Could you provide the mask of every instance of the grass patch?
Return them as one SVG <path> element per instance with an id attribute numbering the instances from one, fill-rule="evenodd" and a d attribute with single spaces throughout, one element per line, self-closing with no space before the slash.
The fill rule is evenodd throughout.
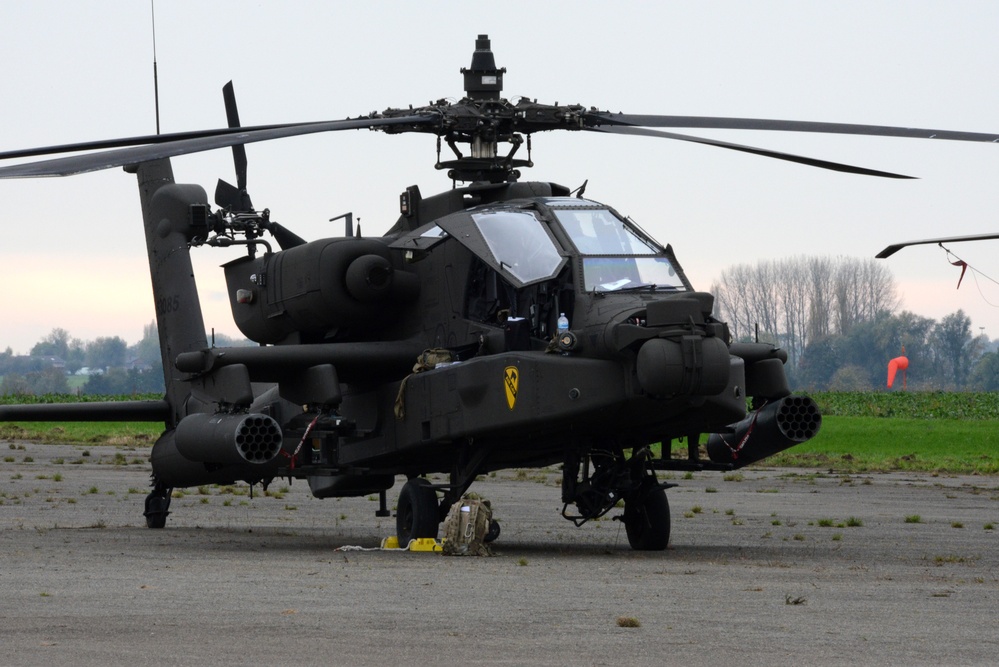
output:
<path id="1" fill-rule="evenodd" d="M 9 440 L 25 440 L 49 444 L 77 443 L 94 444 L 106 444 L 120 446 L 150 446 L 163 431 L 164 425 L 158 422 L 9 422 L 0 424 L 0 439 Z"/>
<path id="2" fill-rule="evenodd" d="M 999 392 L 880 392 L 809 392 L 810 396 L 815 400 L 824 416 L 933 419 L 993 420 L 999 420 Z"/>
<path id="3" fill-rule="evenodd" d="M 845 472 L 912 471 L 993 475 L 999 472 L 999 419 L 975 420 L 824 416 L 822 427 L 816 438 L 764 460 L 763 466 L 830 468 Z"/>

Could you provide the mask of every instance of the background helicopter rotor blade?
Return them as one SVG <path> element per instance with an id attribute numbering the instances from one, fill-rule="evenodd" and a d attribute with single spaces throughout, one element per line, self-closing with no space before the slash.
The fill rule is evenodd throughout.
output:
<path id="1" fill-rule="evenodd" d="M 0 168 L 0 178 L 14 178 L 52 176 L 64 176 L 123 166 L 170 157 L 206 151 L 236 145 L 323 132 L 430 124 L 439 121 L 437 115 L 419 114 L 389 118 L 366 117 L 345 120 L 220 130 L 198 133 L 185 138 L 135 146 L 135 139 L 116 140 L 118 146 L 127 146 L 102 152 L 70 156 Z M 50 149 L 39 149 L 36 155 L 57 152 Z M 12 154 L 0 154 L 0 159 L 16 156 Z M 112 142 L 102 142 L 108 145 L 116 145 Z"/>
<path id="2" fill-rule="evenodd" d="M 613 125 L 715 129 L 760 130 L 883 136 L 994 143 L 999 143 L 999 135 L 994 134 L 917 128 L 841 123 L 721 117 L 619 114 L 588 112 L 585 117 L 596 125 L 605 123 Z"/>
<path id="3" fill-rule="evenodd" d="M 874 257 L 883 259 L 890 256 L 905 247 L 914 245 L 947 243 L 999 239 L 999 233 L 988 234 L 947 237 L 905 242 L 896 244 L 889 245 Z"/>
<path id="4" fill-rule="evenodd" d="M 914 179 L 915 177 L 854 166 L 765 149 L 682 134 L 649 129 L 644 127 L 639 127 L 618 125 L 606 127 L 584 128 L 591 131 L 620 134 L 658 137 L 708 145 L 783 160 L 831 170 L 842 172 L 896 179 Z"/>

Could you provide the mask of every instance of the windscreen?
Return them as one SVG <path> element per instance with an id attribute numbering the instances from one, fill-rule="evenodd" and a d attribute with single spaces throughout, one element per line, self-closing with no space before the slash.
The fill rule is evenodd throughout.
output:
<path id="1" fill-rule="evenodd" d="M 686 289 L 683 281 L 666 256 L 663 249 L 639 235 L 623 220 L 606 208 L 583 208 L 561 209 L 555 208 L 553 211 L 582 258 L 585 291 L 613 291 L 635 289 L 649 289 L 682 290 Z"/>
<path id="2" fill-rule="evenodd" d="M 659 253 L 659 249 L 643 240 L 627 227 L 624 222 L 607 209 L 555 209 L 554 213 L 577 249 L 583 254 L 612 255 L 651 255 Z"/>
<path id="3" fill-rule="evenodd" d="M 471 216 L 500 269 L 511 274 L 523 284 L 552 277 L 561 265 L 562 259 L 556 246 L 545 230 L 541 221 L 532 212 L 516 211 L 496 211 L 485 213 L 476 213 Z"/>

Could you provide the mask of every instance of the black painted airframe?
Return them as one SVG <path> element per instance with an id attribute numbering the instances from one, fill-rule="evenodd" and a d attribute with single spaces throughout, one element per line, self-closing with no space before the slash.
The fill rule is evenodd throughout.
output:
<path id="1" fill-rule="evenodd" d="M 151 450 L 152 486 L 144 511 L 149 528 L 165 527 L 173 488 L 240 481 L 265 484 L 283 477 L 306 480 L 317 498 L 379 494 L 379 515 L 388 515 L 386 493 L 400 475 L 407 478 L 396 505 L 399 541 L 436 536 L 441 519 L 480 474 L 500 469 L 561 465 L 563 516 L 579 525 L 619 508 L 634 549 L 663 550 L 669 541 L 670 516 L 662 470 L 732 470 L 814 437 L 822 420 L 813 400 L 789 392 L 783 351 L 770 344 L 732 341 L 728 327 L 713 316 L 713 296 L 693 289 L 671 247 L 662 245 L 613 208 L 555 183 L 520 181 L 520 169 L 531 166 L 531 134 L 556 129 L 644 135 L 690 141 L 839 171 L 898 178 L 895 174 L 658 130 L 652 127 L 694 127 L 872 134 L 991 142 L 995 137 L 967 133 L 791 121 L 621 114 L 501 98 L 505 70 L 496 67 L 487 36 L 481 35 L 464 76 L 465 98 L 338 121 L 240 128 L 231 86 L 224 88 L 229 127 L 217 130 L 151 136 L 3 153 L 1 159 L 69 152 L 73 155 L 0 168 L 0 177 L 63 175 L 118 166 L 137 175 L 166 384 L 163 400 L 0 408 L 0 420 L 163 420 L 166 429 Z M 310 133 L 362 128 L 437 135 L 437 168 L 447 170 L 455 188 L 426 198 L 414 185 L 400 195 L 400 218 L 382 238 L 346 235 L 307 242 L 253 207 L 246 190 L 245 143 Z M 240 330 L 259 347 L 221 348 L 208 345 L 190 258 L 193 248 L 245 246 L 245 255 L 224 265 L 233 316 Z M 170 157 L 229 146 L 234 150 L 238 185 L 218 182 L 212 207 L 202 186 L 175 184 Z M 686 437 L 687 451 L 672 455 L 669 441 Z M 447 482 L 431 483 L 429 473 L 444 473 Z M 442 160 L 441 142 L 454 154 Z"/>

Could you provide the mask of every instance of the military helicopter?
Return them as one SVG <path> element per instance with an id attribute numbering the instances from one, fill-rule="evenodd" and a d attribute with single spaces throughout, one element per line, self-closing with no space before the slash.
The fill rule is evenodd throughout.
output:
<path id="1" fill-rule="evenodd" d="M 520 181 L 520 170 L 531 166 L 531 137 L 534 132 L 561 130 L 633 134 L 692 142 L 839 171 L 890 178 L 906 176 L 650 128 L 689 127 L 817 132 L 994 141 L 991 135 L 877 126 L 750 119 L 628 114 L 502 98 L 504 69 L 496 66 L 488 35 L 478 35 L 470 67 L 462 69 L 465 98 L 333 121 L 241 127 L 231 84 L 224 91 L 229 128 L 119 139 L 1 153 L 0 159 L 102 150 L 0 168 L 0 178 L 64 175 L 121 166 L 138 180 L 166 384 L 163 400 L 0 407 L 1 420 L 162 420 L 166 428 L 151 450 L 152 486 L 143 511 L 149 528 L 166 526 L 172 489 L 214 483 L 268 483 L 276 478 L 305 479 L 316 498 L 379 495 L 378 516 L 388 516 L 387 492 L 401 475 L 407 479 L 398 498 L 395 521 L 400 542 L 435 536 L 448 509 L 481 474 L 502 469 L 561 465 L 563 517 L 580 526 L 618 508 L 632 549 L 665 550 L 671 534 L 667 484 L 656 477 L 663 470 L 733 470 L 815 437 L 822 419 L 811 398 L 791 395 L 784 369 L 786 352 L 768 343 L 732 341 L 728 327 L 713 316 L 713 296 L 693 289 L 670 245 L 662 245 L 616 209 L 556 183 Z M 427 197 L 414 185 L 400 193 L 398 222 L 381 238 L 363 238 L 348 217 L 345 236 L 307 242 L 254 206 L 247 192 L 246 143 L 312 133 L 366 128 L 392 134 L 420 132 L 437 136 L 437 169 L 446 170 L 454 189 Z M 202 247 L 245 247 L 245 254 L 223 266 L 234 321 L 258 347 L 224 348 L 208 344 L 190 254 Z M 238 183 L 217 183 L 213 209 L 202 186 L 175 183 L 170 157 L 232 146 Z M 686 453 L 673 455 L 670 441 L 686 438 Z M 447 482 L 432 483 L 430 473 L 443 473 Z"/>

